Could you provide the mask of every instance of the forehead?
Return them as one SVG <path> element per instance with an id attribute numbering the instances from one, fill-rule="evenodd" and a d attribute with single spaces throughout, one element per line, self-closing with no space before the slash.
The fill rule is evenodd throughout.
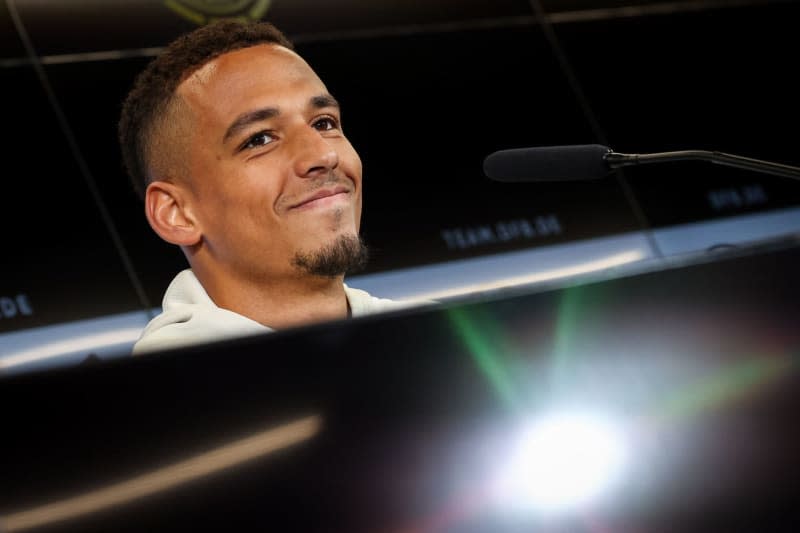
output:
<path id="1" fill-rule="evenodd" d="M 282 46 L 273 44 L 263 44 L 226 53 L 210 61 L 194 72 L 178 86 L 177 92 L 191 107 L 203 109 L 206 111 L 215 110 L 225 115 L 238 112 L 252 104 L 254 99 L 259 100 L 259 105 L 274 105 L 280 102 L 268 102 L 272 98 L 288 98 L 294 95 L 305 99 L 307 92 L 326 92 L 325 86 L 307 63 L 296 53 Z"/>

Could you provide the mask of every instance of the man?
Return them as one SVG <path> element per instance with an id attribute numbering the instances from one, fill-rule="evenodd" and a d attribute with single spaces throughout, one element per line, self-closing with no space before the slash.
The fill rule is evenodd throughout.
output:
<path id="1" fill-rule="evenodd" d="M 139 75 L 124 102 L 119 123 L 119 138 L 125 166 L 144 203 L 146 217 L 153 230 L 165 241 L 180 246 L 191 268 L 178 273 L 165 293 L 161 313 L 148 324 L 133 350 L 135 354 L 400 308 L 411 303 L 377 298 L 344 284 L 344 274 L 364 266 L 368 253 L 359 236 L 362 201 L 362 168 L 360 158 L 343 133 L 339 105 L 309 65 L 294 51 L 292 43 L 272 24 L 224 21 L 204 26 L 175 40 Z"/>

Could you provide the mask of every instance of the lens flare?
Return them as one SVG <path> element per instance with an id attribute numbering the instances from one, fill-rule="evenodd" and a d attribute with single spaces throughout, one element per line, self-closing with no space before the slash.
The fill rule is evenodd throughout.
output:
<path id="1" fill-rule="evenodd" d="M 529 511 L 546 514 L 566 512 L 589 504 L 606 493 L 616 480 L 620 478 L 625 465 L 628 445 L 623 431 L 607 418 L 582 414 L 554 414 L 534 421 L 522 429 L 507 461 L 503 466 L 497 480 L 495 495 L 501 505 L 512 507 L 520 511 Z"/>

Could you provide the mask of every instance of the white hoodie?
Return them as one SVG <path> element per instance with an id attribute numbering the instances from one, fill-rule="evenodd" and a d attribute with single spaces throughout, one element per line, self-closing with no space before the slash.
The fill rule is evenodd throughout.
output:
<path id="1" fill-rule="evenodd" d="M 235 312 L 220 308 L 211 299 L 190 268 L 182 271 L 173 279 L 165 293 L 162 304 L 162 312 L 150 321 L 133 347 L 133 354 L 138 355 L 143 353 L 274 331 L 270 328 Z M 414 303 L 374 297 L 365 291 L 348 287 L 345 283 L 345 292 L 353 317 L 408 307 Z"/>

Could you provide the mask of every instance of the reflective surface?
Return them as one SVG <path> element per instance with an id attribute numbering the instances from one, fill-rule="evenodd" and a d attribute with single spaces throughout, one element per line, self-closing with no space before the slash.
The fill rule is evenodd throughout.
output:
<path id="1" fill-rule="evenodd" d="M 795 278 L 800 262 L 800 249 L 792 242 L 694 257 L 671 265 L 531 291 L 504 291 L 442 305 L 286 331 L 203 347 L 0 379 L 0 402 L 4 407 L 0 462 L 0 531 L 174 531 L 198 528 L 225 531 L 548 532 L 793 531 L 799 526 L 796 488 L 800 472 L 800 431 L 797 426 L 800 287 Z"/>

